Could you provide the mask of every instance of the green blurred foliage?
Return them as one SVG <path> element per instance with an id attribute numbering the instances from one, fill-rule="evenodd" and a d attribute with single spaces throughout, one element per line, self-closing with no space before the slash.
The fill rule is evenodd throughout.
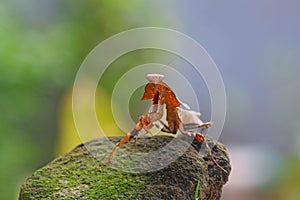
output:
<path id="1" fill-rule="evenodd" d="M 263 196 L 264 199 L 281 200 L 283 199 L 288 200 L 299 200 L 300 198 L 300 192 L 299 188 L 300 184 L 300 174 L 299 170 L 300 166 L 300 157 L 299 155 L 295 155 L 293 156 L 288 156 L 283 163 L 284 163 L 281 168 L 277 175 L 272 181 L 272 183 L 270 183 L 262 190 Z"/>
<path id="2" fill-rule="evenodd" d="M 0 53 L 1 57 L 0 62 L 0 159 L 0 199 L 14 199 L 17 195 L 19 184 L 36 169 L 49 161 L 53 158 L 54 147 L 58 132 L 58 121 L 59 106 L 62 96 L 72 86 L 72 82 L 81 63 L 91 49 L 104 39 L 121 31 L 140 26 L 159 26 L 165 23 L 157 12 L 155 16 L 147 7 L 137 0 L 124 1 L 120 0 L 101 1 L 97 0 L 76 1 L 66 0 L 61 1 L 55 0 L 47 1 L 29 0 L 27 1 L 4 1 L 0 3 Z M 110 90 L 112 88 L 108 87 L 104 89 Z M 143 57 L 135 59 L 143 60 Z M 131 61 L 127 60 L 128 66 Z"/>

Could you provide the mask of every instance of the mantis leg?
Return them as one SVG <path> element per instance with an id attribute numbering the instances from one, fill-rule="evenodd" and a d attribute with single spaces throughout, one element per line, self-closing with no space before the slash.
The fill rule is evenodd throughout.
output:
<path id="1" fill-rule="evenodd" d="M 207 122 L 200 125 L 198 124 L 181 124 L 181 126 L 179 128 L 182 133 L 189 136 L 193 136 L 198 142 L 202 142 L 204 140 L 203 131 L 212 125 L 212 123 L 211 122 Z M 194 132 L 186 131 L 188 130 L 195 129 L 199 129 L 200 127 L 200 131 L 198 132 L 199 131 Z"/>
<path id="2" fill-rule="evenodd" d="M 159 120 L 159 121 L 162 126 L 163 127 L 160 127 L 162 132 L 171 133 L 173 134 L 174 131 L 170 129 L 168 125 L 166 124 L 161 120 Z"/>
<path id="3" fill-rule="evenodd" d="M 163 94 L 164 96 L 164 90 L 162 90 L 161 93 L 156 93 L 154 98 L 153 100 L 153 104 L 152 111 L 146 115 L 142 115 L 139 119 L 139 121 L 133 129 L 124 137 L 117 143 L 111 153 L 107 159 L 107 162 L 110 162 L 115 153 L 116 153 L 117 149 L 125 144 L 129 141 L 135 136 L 137 136 L 139 132 L 143 129 L 145 129 L 147 131 L 151 128 L 153 127 L 153 123 L 162 118 L 163 114 L 163 109 L 164 99 Z M 161 99 L 160 98 L 160 103 L 158 106 L 159 96 Z"/>
<path id="4" fill-rule="evenodd" d="M 227 170 L 226 170 L 221 166 L 220 165 L 214 158 L 212 151 L 207 142 L 205 138 L 202 133 L 203 131 L 212 125 L 212 123 L 210 122 L 205 122 L 207 123 L 203 123 L 200 127 L 198 124 L 186 124 L 185 123 L 184 128 L 188 130 L 189 129 L 196 129 L 200 128 L 200 132 L 193 133 L 195 138 L 198 142 L 203 142 L 205 145 L 208 151 L 208 153 L 213 163 L 223 171 L 226 173 L 228 173 Z M 192 133 L 190 132 L 184 132 L 187 133 Z"/>
<path id="5" fill-rule="evenodd" d="M 201 126 L 197 124 L 184 124 L 180 123 L 179 129 L 181 133 L 188 136 L 192 136 L 199 142 L 203 141 L 204 137 L 202 133 L 203 131 L 212 125 L 212 123 L 210 122 L 205 122 L 207 123 L 203 123 Z M 161 131 L 168 133 L 173 133 L 173 131 L 161 120 L 158 121 L 164 126 L 161 129 Z M 197 128 L 201 128 L 200 132 L 192 132 L 186 130 L 197 129 L 199 129 Z"/>
<path id="6" fill-rule="evenodd" d="M 133 145 L 131 145 L 131 146 L 128 153 L 125 155 L 121 157 L 128 157 L 135 147 L 137 143 L 137 137 L 135 137 L 135 140 Z"/>
<path id="7" fill-rule="evenodd" d="M 213 155 L 212 150 L 209 146 L 206 140 L 205 139 L 204 137 L 203 140 L 205 144 L 208 151 L 208 153 L 213 163 L 224 172 L 227 174 L 228 174 L 228 171 L 221 166 L 215 159 Z"/>
<path id="8" fill-rule="evenodd" d="M 132 130 L 116 144 L 114 148 L 111 153 L 107 159 L 107 162 L 110 162 L 117 150 L 117 149 L 125 144 L 129 141 L 135 136 L 137 136 L 140 131 L 144 128 L 146 131 L 153 127 L 153 122 L 154 122 L 162 118 L 163 114 L 163 105 L 159 106 L 158 112 L 154 113 L 150 113 L 146 115 L 142 115 L 140 118 L 140 120 Z"/>
<path id="9" fill-rule="evenodd" d="M 117 148 L 122 146 L 132 139 L 134 136 L 138 135 L 139 132 L 142 128 L 143 127 L 141 122 L 138 122 L 134 128 L 128 133 L 127 134 L 127 135 L 120 140 L 121 141 L 117 143 L 111 153 L 107 159 L 106 163 L 107 162 L 110 162 L 112 158 L 117 150 Z"/>
<path id="10" fill-rule="evenodd" d="M 212 125 L 212 122 L 206 122 L 200 125 L 196 123 L 187 124 L 183 124 L 184 130 L 197 129 L 201 128 L 199 129 L 201 129 L 200 133 L 201 132 L 208 128 Z"/>

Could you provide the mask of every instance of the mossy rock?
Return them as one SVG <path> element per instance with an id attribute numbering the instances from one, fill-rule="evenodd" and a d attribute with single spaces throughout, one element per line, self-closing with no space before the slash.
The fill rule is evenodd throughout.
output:
<path id="1" fill-rule="evenodd" d="M 138 143 L 132 152 L 150 152 L 164 147 L 172 141 L 177 149 L 188 146 L 185 150 L 182 155 L 168 165 L 163 167 L 157 171 L 151 170 L 145 171 L 141 173 L 133 173 L 145 168 L 142 163 L 139 169 L 132 168 L 133 172 L 115 169 L 116 165 L 119 169 L 123 169 L 115 163 L 123 163 L 128 169 L 136 164 L 135 156 L 122 157 L 122 150 L 130 148 L 130 144 L 126 144 L 117 153 L 110 164 L 104 164 L 99 161 L 99 158 L 106 157 L 110 150 L 106 144 L 108 140 L 102 139 L 92 140 L 84 145 L 80 145 L 70 152 L 57 158 L 44 167 L 38 170 L 23 183 L 20 190 L 19 200 L 40 199 L 106 199 L 108 200 L 117 199 L 203 199 L 212 200 L 221 198 L 222 188 L 227 181 L 231 168 L 225 146 L 219 143 L 214 146 L 212 139 L 207 139 L 208 143 L 211 147 L 215 160 L 228 172 L 226 173 L 212 161 L 210 156 L 204 151 L 205 155 L 197 153 L 202 144 L 194 141 L 191 146 L 185 139 L 166 136 L 156 136 L 146 139 L 138 139 Z M 168 154 L 160 153 L 157 159 L 157 163 L 167 159 Z M 109 139 L 115 143 L 121 139 L 118 137 L 114 137 Z"/>

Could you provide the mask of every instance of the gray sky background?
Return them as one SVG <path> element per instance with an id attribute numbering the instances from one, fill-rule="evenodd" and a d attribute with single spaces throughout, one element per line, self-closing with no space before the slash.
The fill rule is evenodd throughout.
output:
<path id="1" fill-rule="evenodd" d="M 225 84 L 228 101 L 227 119 L 221 139 L 224 143 L 235 144 L 257 144 L 266 145 L 277 150 L 283 154 L 289 153 L 299 145 L 299 108 L 298 103 L 300 99 L 299 93 L 300 79 L 300 28 L 299 24 L 300 14 L 299 10 L 300 2 L 295 0 L 282 1 L 276 0 L 232 1 L 203 1 L 189 0 L 183 1 L 164 1 L 164 5 L 159 7 L 168 15 L 177 17 L 179 21 L 178 25 L 172 28 L 184 32 L 196 40 L 208 51 L 220 70 Z M 208 109 L 202 108 L 202 112 L 209 113 Z"/>

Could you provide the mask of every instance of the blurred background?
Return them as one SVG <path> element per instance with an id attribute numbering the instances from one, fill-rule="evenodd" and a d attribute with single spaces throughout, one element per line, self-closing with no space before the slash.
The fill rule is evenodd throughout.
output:
<path id="1" fill-rule="evenodd" d="M 224 187 L 224 200 L 244 199 L 300 199 L 300 141 L 299 126 L 300 112 L 299 103 L 300 73 L 300 2 L 296 0 L 282 1 L 278 0 L 228 1 L 224 2 L 191 0 L 185 1 L 173 1 L 103 0 L 72 1 L 68 0 L 31 0 L 21 1 L 13 0 L 0 2 L 0 127 L 0 199 L 17 199 L 19 186 L 28 176 L 57 156 L 70 150 L 80 143 L 73 122 L 71 108 L 72 85 L 80 65 L 89 52 L 101 41 L 119 32 L 136 27 L 151 26 L 171 28 L 185 33 L 200 43 L 209 53 L 217 65 L 223 77 L 227 94 L 227 114 L 225 126 L 220 140 L 227 145 L 231 157 L 233 169 L 229 182 Z M 110 96 L 115 83 L 124 72 L 139 64 L 154 62 L 157 57 L 164 57 L 172 64 L 181 62 L 161 52 L 145 50 L 113 63 L 101 81 L 98 93 L 103 102 L 99 109 L 110 106 Z M 142 87 L 134 96 L 131 108 L 133 119 L 140 114 L 143 107 L 138 102 Z M 123 135 L 113 124 L 113 117 L 104 118 L 105 125 L 115 135 Z M 201 112 L 206 116 L 210 116 L 210 109 L 202 105 Z M 203 97 L 203 105 L 209 105 L 209 97 Z"/>

